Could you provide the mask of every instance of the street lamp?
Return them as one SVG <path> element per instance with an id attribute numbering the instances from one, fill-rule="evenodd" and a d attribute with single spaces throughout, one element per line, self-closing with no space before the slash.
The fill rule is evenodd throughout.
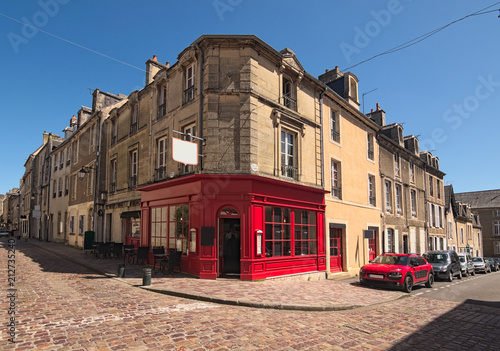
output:
<path id="1" fill-rule="evenodd" d="M 82 166 L 81 171 L 80 169 L 77 173 L 79 179 L 83 179 L 84 178 L 86 174 L 90 172 L 90 170 L 92 170 L 95 168 Z"/>

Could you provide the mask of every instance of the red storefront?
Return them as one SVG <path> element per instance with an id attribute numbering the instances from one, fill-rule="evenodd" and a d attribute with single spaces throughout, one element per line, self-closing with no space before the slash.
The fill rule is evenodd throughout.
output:
<path id="1" fill-rule="evenodd" d="M 239 275 L 241 280 L 253 280 L 276 276 L 325 270 L 324 190 L 264 177 L 248 175 L 216 175 L 195 174 L 141 187 L 141 245 L 146 246 L 163 246 L 167 249 L 182 251 L 181 270 L 208 280 L 231 274 Z"/>

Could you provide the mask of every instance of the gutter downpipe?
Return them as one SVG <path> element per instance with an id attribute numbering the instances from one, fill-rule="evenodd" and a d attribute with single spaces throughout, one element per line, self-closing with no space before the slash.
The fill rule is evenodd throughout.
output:
<path id="1" fill-rule="evenodd" d="M 200 68 L 199 91 L 199 117 L 198 121 L 199 127 L 199 137 L 198 141 L 199 145 L 198 155 L 199 159 L 199 164 L 198 169 L 200 174 L 203 169 L 203 124 L 202 126 L 203 120 L 203 73 L 204 75 L 203 67 L 203 63 L 204 59 L 202 51 L 196 42 L 194 45 L 197 51 L 199 51 L 200 55 Z"/>
<path id="2" fill-rule="evenodd" d="M 321 185 L 323 189 L 325 189 L 324 162 L 324 138 L 323 134 L 324 130 L 323 125 L 323 95 L 327 92 L 328 88 L 326 86 L 324 91 L 320 93 L 320 97 L 319 101 L 320 107 L 320 147 L 321 169 Z M 326 262 L 326 278 L 329 279 L 331 275 L 330 258 L 330 253 L 329 236 L 327 224 L 326 212 L 325 210 L 324 220 L 325 240 Z"/>
<path id="3" fill-rule="evenodd" d="M 99 177 L 100 163 L 99 161 L 100 157 L 100 149 L 101 127 L 101 113 L 99 109 L 98 114 L 97 124 L 97 128 L 96 135 L 97 133 L 96 144 L 96 155 L 95 160 L 96 158 L 94 169 L 95 167 L 94 180 L 94 204 L 93 208 L 94 212 L 93 214 L 94 218 L 93 228 L 95 235 L 95 237 L 99 239 L 99 241 L 103 241 L 104 238 L 103 233 L 104 218 L 102 218 L 101 223 L 101 229 L 99 235 L 97 235 L 97 231 L 99 218 L 97 206 L 98 206 L 98 195 L 101 185 L 99 181 Z"/>

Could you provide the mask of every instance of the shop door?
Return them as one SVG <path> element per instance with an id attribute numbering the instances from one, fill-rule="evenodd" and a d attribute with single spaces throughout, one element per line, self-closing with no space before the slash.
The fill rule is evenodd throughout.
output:
<path id="1" fill-rule="evenodd" d="M 374 231 L 374 235 L 372 239 L 368 239 L 369 253 L 369 261 L 371 261 L 375 259 L 377 255 L 376 249 L 377 247 L 377 240 L 378 232 L 376 231 Z"/>
<path id="2" fill-rule="evenodd" d="M 230 276 L 232 275 L 239 276 L 240 272 L 240 259 L 241 247 L 240 218 L 219 218 L 218 245 L 218 276 Z"/>
<path id="3" fill-rule="evenodd" d="M 342 228 L 330 228 L 330 272 L 342 272 Z"/>

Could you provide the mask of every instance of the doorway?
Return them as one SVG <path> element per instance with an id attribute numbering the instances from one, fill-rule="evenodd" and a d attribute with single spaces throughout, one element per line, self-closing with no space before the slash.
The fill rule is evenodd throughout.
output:
<path id="1" fill-rule="evenodd" d="M 218 260 L 219 276 L 239 276 L 240 272 L 241 237 L 240 218 L 219 218 L 218 252 Z"/>

